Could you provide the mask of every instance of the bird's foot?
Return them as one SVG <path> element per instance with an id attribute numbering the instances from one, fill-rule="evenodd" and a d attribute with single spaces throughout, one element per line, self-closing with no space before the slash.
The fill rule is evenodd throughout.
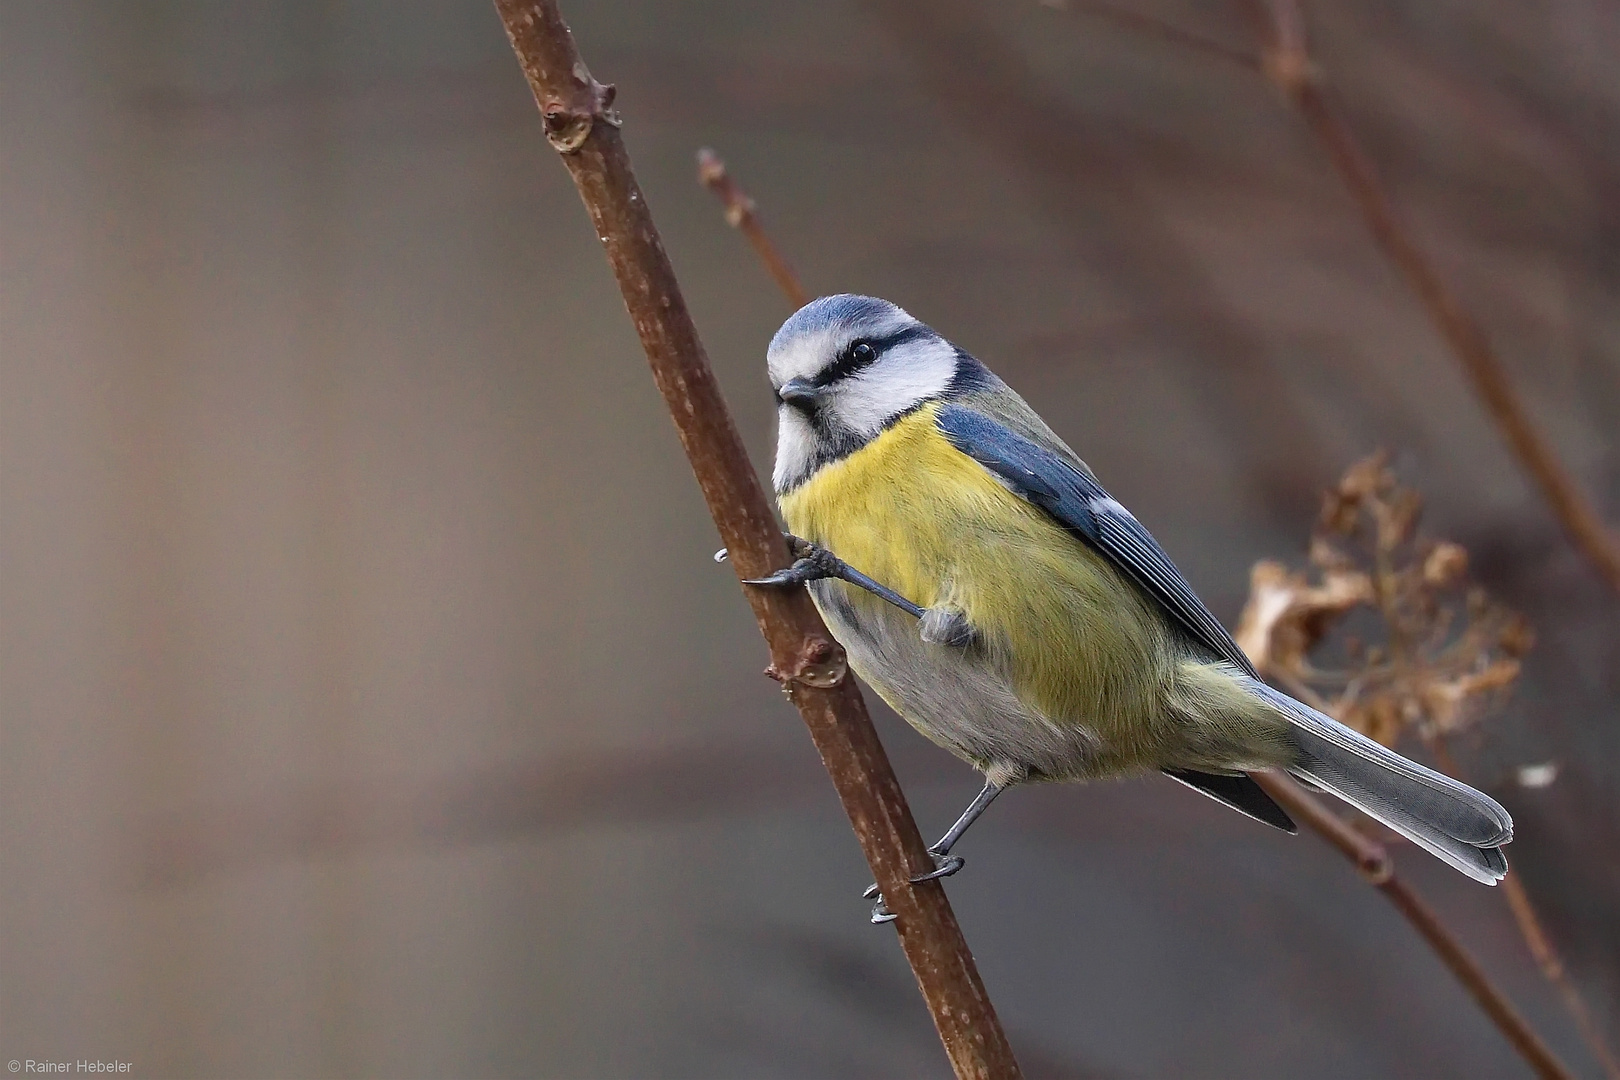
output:
<path id="1" fill-rule="evenodd" d="M 946 606 L 926 608 L 919 624 L 920 636 L 925 642 L 961 648 L 972 644 L 977 635 L 965 612 L 958 608 Z"/>
<path id="2" fill-rule="evenodd" d="M 828 578 L 846 578 L 850 571 L 849 567 L 825 548 L 791 534 L 783 534 L 796 561 L 790 566 L 759 579 L 745 579 L 744 583 L 761 586 L 787 586 L 803 584 Z"/>
<path id="3" fill-rule="evenodd" d="M 965 866 L 965 858 L 938 852 L 930 849 L 936 868 L 932 871 L 910 879 L 910 883 L 915 885 L 952 876 Z M 875 900 L 870 921 L 876 926 L 895 920 L 896 916 L 887 906 L 878 884 L 874 883 L 863 892 L 863 898 Z"/>
<path id="4" fill-rule="evenodd" d="M 924 609 L 894 591 L 855 569 L 824 547 L 791 534 L 783 534 L 796 561 L 790 566 L 759 579 L 744 579 L 744 584 L 775 587 L 799 585 L 828 578 L 840 579 L 867 591 L 919 619 L 925 615 Z M 716 562 L 724 561 L 728 555 L 725 548 L 715 554 Z"/>
<path id="5" fill-rule="evenodd" d="M 796 561 L 788 567 L 762 578 L 744 580 L 745 584 L 785 586 L 801 584 L 830 577 L 841 577 L 848 567 L 827 549 L 790 533 L 784 533 L 783 537 Z M 728 561 L 729 550 L 721 547 L 713 556 L 716 563 Z"/>

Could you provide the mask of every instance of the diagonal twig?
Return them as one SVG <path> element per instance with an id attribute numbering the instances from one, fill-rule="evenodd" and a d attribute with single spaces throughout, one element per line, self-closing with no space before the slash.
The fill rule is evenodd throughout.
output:
<path id="1" fill-rule="evenodd" d="M 796 308 L 804 306 L 810 299 L 797 276 L 765 231 L 759 220 L 755 203 L 736 183 L 729 173 L 725 164 L 712 149 L 704 148 L 697 155 L 700 181 L 716 195 L 724 207 L 727 221 L 745 235 L 775 282 Z"/>
<path id="2" fill-rule="evenodd" d="M 1574 1080 L 1572 1075 L 1433 910 L 1395 873 L 1394 861 L 1383 845 L 1359 832 L 1290 779 L 1278 773 L 1253 773 L 1255 780 L 1298 821 L 1310 827 L 1353 863 L 1369 883 L 1382 892 L 1399 910 L 1528 1064 L 1545 1080 Z"/>
<path id="3" fill-rule="evenodd" d="M 1262 71 L 1262 57 L 1183 28 L 1154 16 L 1102 0 L 1040 0 L 1043 6 L 1095 17 L 1149 37 L 1153 37 L 1256 72 Z"/>
<path id="4" fill-rule="evenodd" d="M 762 576 L 790 561 L 784 540 L 717 385 L 620 136 L 613 89 L 591 78 L 554 0 L 496 0 L 496 7 L 541 112 L 547 138 L 570 171 L 604 249 L 733 566 L 741 579 Z M 769 648 L 772 673 L 798 708 L 824 761 L 878 883 L 897 918 L 898 937 L 958 1077 L 1012 1078 L 1020 1072 L 942 887 L 936 880 L 913 886 L 909 880 L 934 868 L 845 660 L 803 590 L 749 588 L 746 592 Z"/>
<path id="5" fill-rule="evenodd" d="M 1620 1064 L 1580 991 L 1571 978 L 1559 952 L 1546 932 L 1519 875 L 1509 875 L 1501 884 L 1506 901 L 1529 951 L 1542 975 L 1558 992 L 1592 1054 L 1611 1080 L 1620 1080 Z M 1426 741 L 1439 767 L 1451 775 L 1462 776 L 1444 739 L 1436 733 Z"/>
<path id="6" fill-rule="evenodd" d="M 1620 592 L 1620 542 L 1534 424 L 1482 328 L 1465 309 L 1401 221 L 1369 158 L 1323 91 L 1321 71 L 1308 52 L 1303 16 L 1296 0 L 1249 0 L 1248 10 L 1256 16 L 1268 45 L 1260 58 L 1167 22 L 1102 0 L 1042 0 L 1048 6 L 1092 15 L 1126 28 L 1266 75 L 1285 92 L 1323 144 L 1362 212 L 1375 239 L 1410 282 L 1451 351 L 1455 354 L 1509 445 L 1538 487 L 1570 540 L 1611 586 Z"/>
<path id="7" fill-rule="evenodd" d="M 1260 23 L 1266 46 L 1264 72 L 1290 98 L 1321 142 L 1362 212 L 1371 233 L 1414 288 L 1446 343 L 1463 367 L 1510 446 L 1539 488 L 1571 541 L 1613 588 L 1620 592 L 1620 543 L 1531 419 L 1482 328 L 1456 297 L 1400 218 L 1369 157 L 1322 88 L 1322 74 L 1309 53 L 1304 18 L 1296 0 L 1252 0 L 1249 9 Z"/>
<path id="8" fill-rule="evenodd" d="M 1254 778 L 1283 806 L 1350 859 L 1368 880 L 1391 900 L 1516 1049 L 1544 1080 L 1574 1080 L 1570 1073 L 1430 907 L 1395 874 L 1393 860 L 1382 845 L 1361 835 L 1289 778 L 1277 773 L 1256 773 Z M 1298 689 L 1323 707 L 1327 706 L 1307 686 Z"/>
<path id="9" fill-rule="evenodd" d="M 1369 158 L 1321 89 L 1322 72 L 1309 54 L 1303 14 L 1296 0 L 1251 0 L 1247 8 L 1268 45 L 1262 60 L 1166 22 L 1099 0 L 1084 0 L 1073 7 L 1132 29 L 1263 73 L 1284 90 L 1325 145 L 1381 246 L 1412 282 L 1452 351 L 1457 355 L 1511 446 L 1539 486 L 1564 530 L 1603 577 L 1620 589 L 1620 541 L 1597 513 L 1530 420 L 1482 330 L 1464 310 L 1398 218 Z M 1545 978 L 1556 988 L 1593 1054 L 1611 1080 L 1620 1080 L 1620 1064 L 1540 923 L 1521 881 L 1512 875 L 1503 882 L 1503 894 L 1532 955 Z M 1051 7 L 1069 8 L 1065 0 L 1044 0 Z"/>
<path id="10" fill-rule="evenodd" d="M 1325 147 L 1380 244 L 1413 285 L 1449 346 L 1462 364 L 1509 443 L 1538 485 L 1569 537 L 1610 584 L 1620 591 L 1620 543 L 1531 421 L 1484 332 L 1463 307 L 1397 215 L 1367 153 L 1322 88 L 1323 73 L 1310 54 L 1304 16 L 1297 0 L 1251 0 L 1249 10 L 1259 23 L 1266 50 L 1265 74 L 1287 94 Z M 1504 882 L 1504 897 L 1538 967 L 1560 995 L 1589 1048 L 1610 1077 L 1620 1078 L 1620 1066 L 1544 932 L 1521 882 L 1516 877 Z M 1435 744 L 1437 753 L 1447 760 L 1443 744 Z"/>

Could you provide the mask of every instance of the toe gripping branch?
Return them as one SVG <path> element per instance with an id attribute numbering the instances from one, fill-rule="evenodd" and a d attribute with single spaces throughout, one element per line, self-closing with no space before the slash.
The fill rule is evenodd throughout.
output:
<path id="1" fill-rule="evenodd" d="M 952 876 L 966 864 L 962 857 L 951 855 L 951 851 L 968 829 L 1005 788 L 987 778 L 984 788 L 942 838 L 928 849 L 936 864 L 936 870 L 910 879 L 911 885 Z M 872 884 L 862 896 L 875 901 L 870 921 L 875 925 L 893 921 L 896 916 L 888 908 L 877 884 Z"/>
<path id="2" fill-rule="evenodd" d="M 829 578 L 841 579 L 867 591 L 919 619 L 925 618 L 925 610 L 886 586 L 855 569 L 821 546 L 787 533 L 785 538 L 796 561 L 790 566 L 759 579 L 744 579 L 744 584 L 781 587 L 803 584 Z M 716 562 L 724 561 L 727 555 L 725 548 L 715 554 Z"/>
<path id="3" fill-rule="evenodd" d="M 935 870 L 909 879 L 910 884 L 916 885 L 954 875 L 965 866 L 965 859 L 960 856 L 949 856 L 933 849 L 929 850 L 937 865 Z M 880 925 L 893 921 L 897 916 L 888 908 L 878 884 L 874 883 L 862 894 L 865 899 L 873 900 L 874 904 L 870 918 L 871 924 Z"/>

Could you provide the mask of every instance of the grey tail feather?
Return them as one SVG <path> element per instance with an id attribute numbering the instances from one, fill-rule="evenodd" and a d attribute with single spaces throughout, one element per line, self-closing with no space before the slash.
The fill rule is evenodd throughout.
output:
<path id="1" fill-rule="evenodd" d="M 1167 776 L 1253 819 L 1291 834 L 1297 833 L 1297 827 L 1287 813 L 1247 774 L 1227 775 L 1188 770 L 1166 768 L 1161 771 Z"/>
<path id="2" fill-rule="evenodd" d="M 1408 759 L 1258 680 L 1244 679 L 1253 693 L 1286 715 L 1291 722 L 1290 735 L 1298 758 L 1289 770 L 1300 779 L 1336 795 L 1473 879 L 1493 886 L 1507 874 L 1507 862 L 1500 848 L 1512 840 L 1512 819 L 1504 808 L 1485 794 Z"/>

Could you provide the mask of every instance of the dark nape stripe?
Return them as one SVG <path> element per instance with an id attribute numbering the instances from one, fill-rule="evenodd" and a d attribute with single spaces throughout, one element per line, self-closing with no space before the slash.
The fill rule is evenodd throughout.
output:
<path id="1" fill-rule="evenodd" d="M 893 347 L 919 339 L 937 337 L 936 333 L 924 324 L 915 323 L 882 337 L 865 339 L 879 354 Z"/>
<path id="2" fill-rule="evenodd" d="M 956 371 L 943 396 L 947 398 L 955 398 L 975 393 L 997 389 L 1001 385 L 999 379 L 987 367 L 966 351 L 956 348 L 957 365 Z"/>

